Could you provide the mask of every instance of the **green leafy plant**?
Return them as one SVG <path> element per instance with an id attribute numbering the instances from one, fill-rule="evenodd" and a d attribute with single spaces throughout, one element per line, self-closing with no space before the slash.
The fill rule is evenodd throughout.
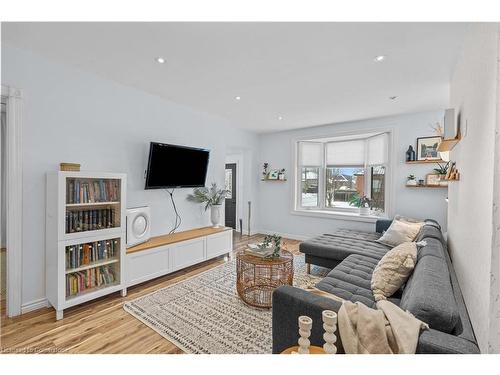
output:
<path id="1" fill-rule="evenodd" d="M 415 175 L 412 174 L 408 176 L 407 179 L 408 180 L 415 180 L 416 179 Z"/>
<path id="2" fill-rule="evenodd" d="M 216 183 L 212 183 L 210 188 L 204 187 L 194 189 L 192 194 L 187 195 L 187 200 L 192 202 L 205 204 L 205 211 L 212 206 L 217 205 L 221 205 L 226 195 L 230 191 L 223 189 L 219 189 Z"/>
<path id="3" fill-rule="evenodd" d="M 447 163 L 443 165 L 439 163 L 435 163 L 440 167 L 432 169 L 438 174 L 441 175 L 446 175 L 448 170 L 449 164 L 449 162 L 447 162 Z"/>
<path id="4" fill-rule="evenodd" d="M 371 201 L 368 197 L 364 196 L 360 196 L 359 194 L 354 194 L 351 198 L 349 202 L 349 205 L 354 206 L 359 208 L 364 207 L 371 207 Z"/>
<path id="5" fill-rule="evenodd" d="M 273 253 L 269 256 L 274 257 L 278 257 L 280 256 L 281 244 L 282 237 L 276 234 L 272 234 L 274 235 L 266 235 L 264 238 L 263 242 L 259 246 L 259 248 L 264 249 L 268 248 L 271 244 L 273 247 Z"/>

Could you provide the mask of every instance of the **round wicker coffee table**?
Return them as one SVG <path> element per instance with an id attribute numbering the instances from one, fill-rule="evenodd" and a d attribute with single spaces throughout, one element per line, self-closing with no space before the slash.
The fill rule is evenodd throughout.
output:
<path id="1" fill-rule="evenodd" d="M 272 294 L 275 289 L 282 285 L 292 285 L 293 281 L 293 254 L 286 250 L 281 250 L 280 257 L 274 258 L 263 258 L 249 254 L 242 253 L 238 253 L 236 257 L 237 277 L 237 290 L 238 294 L 243 301 L 249 305 L 261 308 L 272 308 Z"/>

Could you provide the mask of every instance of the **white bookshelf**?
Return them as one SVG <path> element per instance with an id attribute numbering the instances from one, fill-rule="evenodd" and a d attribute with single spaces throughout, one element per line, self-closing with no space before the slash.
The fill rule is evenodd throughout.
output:
<path id="1" fill-rule="evenodd" d="M 124 269 L 125 261 L 125 237 L 126 175 L 114 173 L 74 172 L 47 172 L 46 233 L 46 293 L 48 301 L 56 310 L 56 320 L 62 319 L 64 309 L 121 290 L 122 296 L 126 294 Z M 82 190 L 81 194 L 75 192 Z"/>

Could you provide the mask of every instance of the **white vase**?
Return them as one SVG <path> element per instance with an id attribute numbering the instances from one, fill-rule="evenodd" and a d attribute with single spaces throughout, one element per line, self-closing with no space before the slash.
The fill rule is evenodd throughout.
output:
<path id="1" fill-rule="evenodd" d="M 212 205 L 211 208 L 211 218 L 212 226 L 215 228 L 223 226 L 220 224 L 222 213 L 222 205 Z"/>
<path id="2" fill-rule="evenodd" d="M 417 186 L 417 181 L 414 179 L 408 179 L 407 181 L 407 185 L 410 186 Z"/>

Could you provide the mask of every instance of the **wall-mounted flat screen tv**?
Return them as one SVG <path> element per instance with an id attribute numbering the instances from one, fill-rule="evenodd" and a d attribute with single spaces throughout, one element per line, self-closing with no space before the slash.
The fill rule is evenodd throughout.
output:
<path id="1" fill-rule="evenodd" d="M 161 143 L 151 142 L 150 147 L 148 166 L 146 174 L 146 178 L 145 189 L 180 188 L 205 186 L 205 183 L 209 160 L 210 150 Z"/>

